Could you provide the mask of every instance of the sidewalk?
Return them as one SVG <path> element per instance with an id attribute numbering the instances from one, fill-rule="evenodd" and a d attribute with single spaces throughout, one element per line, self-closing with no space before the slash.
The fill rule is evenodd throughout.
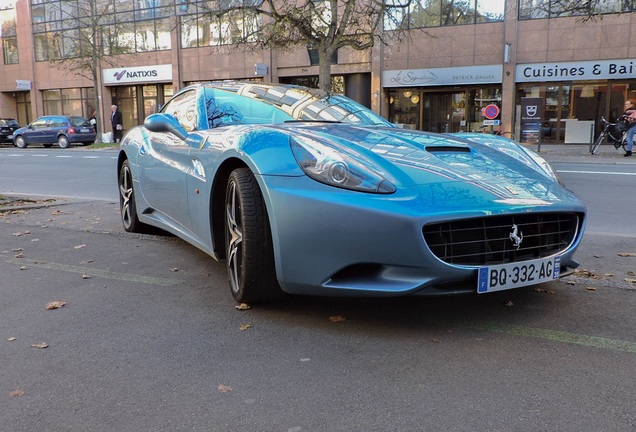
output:
<path id="1" fill-rule="evenodd" d="M 589 152 L 589 144 L 532 144 L 527 147 L 538 153 L 549 162 L 567 162 L 590 163 L 623 163 L 636 165 L 636 156 L 628 157 L 623 156 L 624 152 L 622 148 L 617 150 L 611 145 L 602 144 L 596 154 L 592 155 Z"/>

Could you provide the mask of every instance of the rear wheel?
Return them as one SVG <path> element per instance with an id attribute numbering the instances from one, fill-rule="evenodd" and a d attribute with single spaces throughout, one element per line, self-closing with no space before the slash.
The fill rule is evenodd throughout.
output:
<path id="1" fill-rule="evenodd" d="M 69 147 L 70 145 L 70 143 L 67 137 L 63 135 L 60 135 L 57 141 L 60 148 L 64 148 L 65 149 Z"/>
<path id="2" fill-rule="evenodd" d="M 604 140 L 606 136 L 605 132 L 602 132 L 596 140 L 591 144 L 590 145 L 589 150 L 591 154 L 595 154 Z"/>
<path id="3" fill-rule="evenodd" d="M 120 210 L 122 221 L 124 228 L 127 232 L 131 232 L 142 233 L 147 231 L 148 225 L 145 224 L 139 221 L 136 210 L 135 197 L 133 187 L 133 181 L 129 163 L 126 159 L 123 163 L 119 174 Z"/>
<path id="4" fill-rule="evenodd" d="M 20 148 L 26 148 L 27 146 L 26 140 L 25 140 L 23 136 L 17 136 L 15 139 L 15 145 Z"/>
<path id="5" fill-rule="evenodd" d="M 242 168 L 234 171 L 230 175 L 226 191 L 225 208 L 225 233 L 226 259 L 229 281 L 232 294 L 238 302 L 255 302 L 273 300 L 283 295 L 276 278 L 271 232 L 267 214 L 262 195 L 256 179 L 249 169 Z"/>

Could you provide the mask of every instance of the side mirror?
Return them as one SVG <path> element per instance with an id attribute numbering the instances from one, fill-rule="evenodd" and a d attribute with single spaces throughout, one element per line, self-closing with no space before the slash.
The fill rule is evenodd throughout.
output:
<path id="1" fill-rule="evenodd" d="M 157 113 L 149 115 L 145 120 L 144 125 L 148 131 L 160 133 L 169 132 L 174 134 L 184 141 L 187 137 L 188 133 L 182 125 L 178 121 L 174 115 L 165 113 Z"/>

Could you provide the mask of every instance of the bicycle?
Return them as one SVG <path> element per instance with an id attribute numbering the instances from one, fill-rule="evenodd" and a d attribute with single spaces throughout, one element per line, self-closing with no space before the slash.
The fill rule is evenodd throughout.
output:
<path id="1" fill-rule="evenodd" d="M 589 147 L 589 152 L 594 155 L 598 150 L 600 146 L 606 138 L 611 143 L 612 143 L 617 150 L 621 148 L 626 151 L 627 145 L 627 141 L 626 137 L 628 128 L 627 125 L 626 116 L 622 115 L 616 123 L 609 123 L 602 115 L 601 118 L 602 130 L 599 136 Z"/>

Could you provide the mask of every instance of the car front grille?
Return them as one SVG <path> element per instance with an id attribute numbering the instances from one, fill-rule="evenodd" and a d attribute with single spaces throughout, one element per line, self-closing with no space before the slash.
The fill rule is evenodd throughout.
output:
<path id="1" fill-rule="evenodd" d="M 427 225 L 423 229 L 424 238 L 428 246 L 435 256 L 447 263 L 461 265 L 492 265 L 529 260 L 545 257 L 564 251 L 570 246 L 576 237 L 581 223 L 581 216 L 576 213 L 529 213 L 458 220 Z"/>

